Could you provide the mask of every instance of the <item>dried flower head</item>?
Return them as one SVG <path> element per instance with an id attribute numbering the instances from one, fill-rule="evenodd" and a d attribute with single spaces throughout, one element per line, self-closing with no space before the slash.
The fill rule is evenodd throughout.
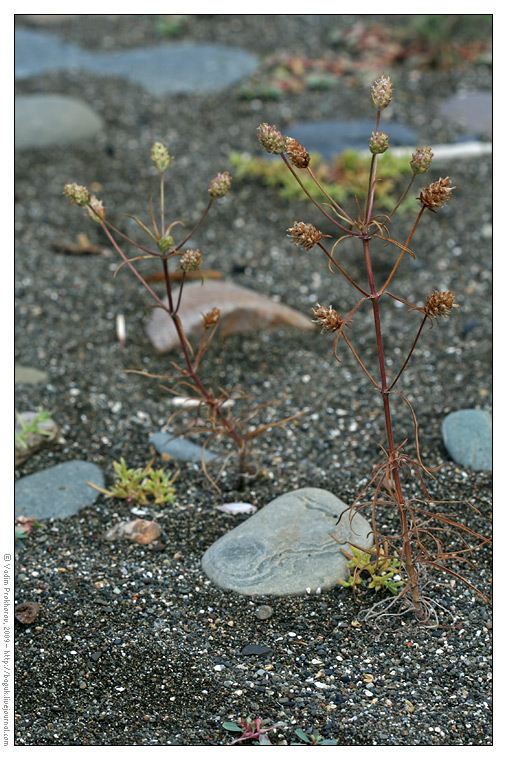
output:
<path id="1" fill-rule="evenodd" d="M 455 187 L 450 187 L 451 180 L 448 176 L 444 179 L 440 178 L 439 180 L 431 184 L 426 188 L 422 190 L 418 198 L 423 206 L 434 212 L 436 208 L 437 208 L 445 205 L 446 201 L 450 198 L 451 192 Z"/>
<path id="2" fill-rule="evenodd" d="M 203 315 L 203 326 L 205 330 L 210 328 L 219 322 L 221 314 L 219 308 L 213 307 L 210 311 Z"/>
<path id="3" fill-rule="evenodd" d="M 386 132 L 372 132 L 372 136 L 370 139 L 369 144 L 370 150 L 372 154 L 380 154 L 385 152 L 389 147 L 389 137 Z"/>
<path id="4" fill-rule="evenodd" d="M 326 331 L 336 331 L 343 325 L 343 319 L 330 305 L 328 308 L 324 307 L 317 303 L 315 307 L 313 307 L 313 311 L 317 319 L 312 320 L 312 321 L 323 327 L 322 332 Z"/>
<path id="5" fill-rule="evenodd" d="M 167 148 L 160 142 L 155 142 L 152 147 L 151 154 L 151 159 L 158 171 L 162 172 L 169 167 L 172 158 L 169 154 Z"/>
<path id="6" fill-rule="evenodd" d="M 201 252 L 197 249 L 188 249 L 181 257 L 180 261 L 180 265 L 181 269 L 185 272 L 198 270 L 201 266 L 202 262 L 202 256 Z"/>
<path id="7" fill-rule="evenodd" d="M 457 308 L 459 305 L 455 303 L 455 296 L 449 291 L 440 292 L 435 290 L 433 293 L 428 295 L 426 300 L 425 313 L 430 317 L 438 318 L 439 317 L 447 317 L 451 312 L 452 308 Z"/>
<path id="8" fill-rule="evenodd" d="M 286 139 L 276 127 L 263 122 L 257 129 L 257 133 L 258 139 L 262 146 L 267 152 L 272 153 L 280 154 L 284 151 Z"/>
<path id="9" fill-rule="evenodd" d="M 372 86 L 372 99 L 373 103 L 378 110 L 386 108 L 391 102 L 393 85 L 389 76 L 382 75 L 379 79 L 376 80 Z"/>
<path id="10" fill-rule="evenodd" d="M 292 242 L 296 245 L 302 247 L 305 251 L 309 250 L 319 242 L 323 235 L 320 231 L 315 228 L 311 223 L 298 222 L 294 221 L 294 227 L 288 228 L 287 232 L 289 233 L 288 237 L 292 238 Z"/>
<path id="11" fill-rule="evenodd" d="M 99 223 L 105 219 L 106 215 L 106 209 L 101 200 L 97 199 L 95 195 L 91 195 L 88 206 L 87 207 L 87 211 L 90 217 L 94 222 Z"/>
<path id="12" fill-rule="evenodd" d="M 211 197 L 215 199 L 221 198 L 227 194 L 230 188 L 232 178 L 228 171 L 223 173 L 218 173 L 216 177 L 212 179 L 209 186 L 208 191 Z"/>
<path id="13" fill-rule="evenodd" d="M 83 206 L 87 204 L 90 200 L 90 194 L 87 188 L 83 186 L 81 186 L 74 182 L 75 183 L 69 184 L 64 185 L 64 194 L 68 197 L 72 204 L 79 206 Z"/>
<path id="14" fill-rule="evenodd" d="M 431 164 L 432 159 L 434 155 L 431 149 L 431 147 L 426 145 L 426 146 L 417 148 L 415 152 L 412 154 L 412 158 L 410 165 L 414 174 L 421 174 L 427 171 Z"/>
<path id="15" fill-rule="evenodd" d="M 299 168 L 306 168 L 310 162 L 310 155 L 302 145 L 298 141 L 288 136 L 285 143 L 285 150 L 293 165 Z"/>

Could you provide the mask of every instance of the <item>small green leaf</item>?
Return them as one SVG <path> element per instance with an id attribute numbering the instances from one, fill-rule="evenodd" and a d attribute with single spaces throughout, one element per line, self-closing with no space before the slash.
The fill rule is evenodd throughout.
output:
<path id="1" fill-rule="evenodd" d="M 301 729 L 296 729 L 295 733 L 298 737 L 299 738 L 306 743 L 310 743 L 310 740 L 306 733 Z"/>
<path id="2" fill-rule="evenodd" d="M 237 731 L 241 732 L 242 730 L 236 723 L 227 721 L 222 724 L 222 725 L 226 730 L 233 731 Z"/>

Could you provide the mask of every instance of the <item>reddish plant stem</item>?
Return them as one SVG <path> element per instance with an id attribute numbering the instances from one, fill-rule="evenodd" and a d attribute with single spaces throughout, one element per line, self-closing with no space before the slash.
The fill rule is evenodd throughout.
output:
<path id="1" fill-rule="evenodd" d="M 240 469 L 245 467 L 245 442 L 233 425 L 221 411 L 216 401 L 203 385 L 199 379 L 196 373 L 190 357 L 181 322 L 173 307 L 171 288 L 167 259 L 163 259 L 165 281 L 168 298 L 169 306 L 165 305 L 127 258 L 116 242 L 104 223 L 101 225 L 114 247 L 136 276 L 161 307 L 168 313 L 171 318 L 176 329 L 187 367 L 190 376 L 201 393 L 207 404 L 214 408 L 223 426 L 227 429 L 238 445 L 240 452 Z"/>
<path id="2" fill-rule="evenodd" d="M 402 554 L 407 572 L 413 602 L 415 606 L 417 615 L 421 620 L 424 616 L 421 603 L 416 572 L 413 563 L 408 526 L 407 507 L 403 496 L 393 437 L 389 395 L 390 391 L 387 382 L 379 309 L 379 303 L 380 295 L 376 290 L 374 281 L 368 240 L 363 240 L 363 248 L 371 295 L 371 301 L 373 309 L 381 382 L 381 391 L 383 403 L 390 464 L 396 491 L 398 509 L 399 509 L 403 540 L 403 547 Z"/>

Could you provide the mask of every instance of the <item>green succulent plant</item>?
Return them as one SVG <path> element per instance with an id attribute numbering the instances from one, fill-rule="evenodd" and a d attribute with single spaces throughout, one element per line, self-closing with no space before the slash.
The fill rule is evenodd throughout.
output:
<path id="1" fill-rule="evenodd" d="M 342 204 L 347 198 L 365 198 L 368 186 L 370 157 L 364 156 L 353 150 L 347 150 L 330 161 L 325 161 L 317 154 L 312 153 L 312 168 L 324 191 Z M 229 156 L 229 161 L 236 171 L 235 175 L 238 180 L 258 180 L 267 186 L 276 188 L 281 198 L 288 200 L 306 199 L 305 192 L 292 178 L 282 163 L 268 158 L 252 156 L 246 153 L 233 152 Z M 391 209 L 396 201 L 395 194 L 397 183 L 411 173 L 411 168 L 405 157 L 399 157 L 386 153 L 383 157 L 383 181 L 378 183 L 376 190 L 380 206 Z M 307 190 L 313 187 L 312 179 L 303 172 L 295 169 Z M 416 205 L 415 199 L 409 198 L 403 202 L 402 211 Z M 318 200 L 327 200 L 325 193 L 317 190 L 313 193 Z"/>
<path id="2" fill-rule="evenodd" d="M 162 469 L 155 470 L 151 467 L 152 461 L 144 468 L 128 468 L 123 457 L 117 462 L 112 462 L 117 478 L 110 491 L 103 489 L 93 484 L 89 484 L 111 498 L 125 499 L 130 503 L 136 502 L 142 506 L 152 502 L 157 505 L 162 505 L 173 502 L 175 497 L 175 491 L 173 483 L 177 476 L 178 472 L 171 476 Z"/>
<path id="3" fill-rule="evenodd" d="M 367 587 L 377 592 L 385 589 L 394 595 L 398 594 L 400 588 L 405 585 L 399 574 L 401 569 L 399 558 L 388 555 L 388 547 L 380 548 L 377 556 L 374 549 L 367 552 L 351 545 L 350 549 L 351 553 L 342 550 L 343 554 L 349 559 L 348 566 L 351 572 L 347 581 L 341 580 L 340 584 L 345 587 L 354 589 L 364 581 L 361 575 L 364 571 L 371 577 Z"/>

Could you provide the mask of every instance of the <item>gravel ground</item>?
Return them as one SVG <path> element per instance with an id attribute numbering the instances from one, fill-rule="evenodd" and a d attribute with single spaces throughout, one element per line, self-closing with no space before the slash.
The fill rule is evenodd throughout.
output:
<path id="1" fill-rule="evenodd" d="M 211 347 L 203 366 L 204 377 L 217 385 L 242 386 L 258 403 L 278 399 L 277 416 L 312 408 L 299 424 L 273 430 L 256 448 L 260 476 L 240 493 L 232 467 L 221 478 L 221 500 L 193 464 L 182 465 L 175 505 L 146 511 L 163 526 L 165 550 L 103 541 L 104 531 L 131 513 L 126 502 L 102 498 L 72 519 L 50 522 L 29 537 L 17 557 L 16 602 L 37 600 L 43 608 L 33 626 L 16 626 L 16 743 L 20 745 L 224 745 L 232 741 L 221 722 L 251 715 L 283 723 L 274 742 L 296 742 L 295 729 L 313 730 L 344 745 L 491 745 L 491 608 L 460 584 L 435 576 L 430 594 L 455 616 L 454 624 L 434 631 L 399 629 L 387 635 L 356 622 L 359 611 L 376 600 L 368 591 L 358 604 L 345 588 L 301 598 L 245 598 L 213 587 L 200 569 L 200 557 L 212 542 L 245 518 L 225 516 L 214 508 L 220 501 L 249 500 L 260 507 L 285 491 L 304 486 L 325 487 L 350 504 L 368 477 L 383 441 L 379 401 L 349 354 L 336 364 L 329 335 L 310 335 L 280 329 L 230 338 Z M 171 217 L 191 224 L 206 205 L 208 179 L 227 167 L 230 150 L 258 151 L 255 130 L 260 121 L 275 123 L 283 130 L 302 118 L 372 117 L 367 86 L 344 78 L 333 91 L 292 94 L 277 102 L 239 101 L 235 88 L 215 96 L 156 98 L 125 82 L 75 73 L 40 76 L 19 84 L 17 93 L 60 92 L 90 101 L 109 126 L 94 144 L 16 155 L 16 362 L 49 371 L 48 385 L 16 388 L 16 408 L 21 411 L 44 406 L 62 426 L 66 443 L 36 455 L 16 471 L 17 478 L 76 457 L 99 463 L 111 483 L 113 461 L 124 455 L 130 466 L 144 466 L 150 457 L 148 436 L 165 422 L 170 412 L 167 393 L 155 381 L 121 371 L 134 368 L 163 374 L 173 356 L 157 357 L 144 335 L 146 295 L 125 269 L 113 280 L 117 261 L 112 250 L 94 257 L 56 254 L 51 245 L 85 232 L 95 244 L 105 245 L 99 230 L 87 223 L 61 194 L 64 182 L 100 183 L 111 221 L 121 224 L 121 212 L 147 215 L 147 199 L 156 189 L 156 177 L 148 157 L 153 141 L 163 140 L 174 157 L 167 194 Z M 461 308 L 424 335 L 400 386 L 417 411 L 423 459 L 431 466 L 443 465 L 429 486 L 432 499 L 458 500 L 453 510 L 481 534 L 491 531 L 491 478 L 450 462 L 441 442 L 440 425 L 446 413 L 462 408 L 490 408 L 491 288 L 491 165 L 484 159 L 458 162 L 446 169 L 457 189 L 447 207 L 423 221 L 413 240 L 418 259 L 404 261 L 396 280 L 396 293 L 420 303 L 433 288 L 453 291 Z M 206 254 L 206 266 L 309 314 L 316 301 L 345 311 L 355 303 L 347 282 L 329 275 L 324 260 L 293 248 L 284 233 L 295 219 L 310 221 L 327 231 L 307 202 L 286 203 L 272 189 L 235 181 L 232 193 L 216 205 L 195 241 Z M 422 142 L 446 143 L 460 136 L 458 128 L 439 119 L 437 105 L 458 89 L 490 88 L 492 71 L 486 66 L 420 73 L 407 64 L 391 72 L 397 88 L 391 117 L 419 131 Z M 262 55 L 276 47 L 311 56 L 328 52 L 321 42 L 330 20 L 323 16 L 200 16 L 183 38 L 232 43 Z M 56 31 L 85 47 L 111 49 L 154 43 L 153 17 L 85 17 L 64 22 Z M 399 362 L 409 346 L 415 323 L 392 307 L 383 313 L 386 353 Z M 352 334 L 368 366 L 376 366 L 369 312 L 357 311 Z M 486 550 L 467 572 L 470 580 L 489 594 L 491 570 Z M 411 415 L 399 404 L 394 409 L 395 436 L 411 433 Z M 341 255 L 351 274 L 361 276 L 356 250 L 344 243 Z M 378 277 L 388 272 L 392 250 L 376 247 Z M 128 340 L 123 348 L 115 338 L 115 318 L 124 313 Z M 266 657 L 240 655 L 248 643 L 272 648 Z M 391 229 L 401 239 L 410 229 L 412 218 L 400 218 Z M 264 621 L 255 615 L 260 604 L 269 604 L 274 612 Z M 377 519 L 388 532 L 396 527 L 388 512 Z M 482 510 L 479 516 L 462 504 L 467 500 Z M 353 15 L 332 19 L 352 25 Z"/>

